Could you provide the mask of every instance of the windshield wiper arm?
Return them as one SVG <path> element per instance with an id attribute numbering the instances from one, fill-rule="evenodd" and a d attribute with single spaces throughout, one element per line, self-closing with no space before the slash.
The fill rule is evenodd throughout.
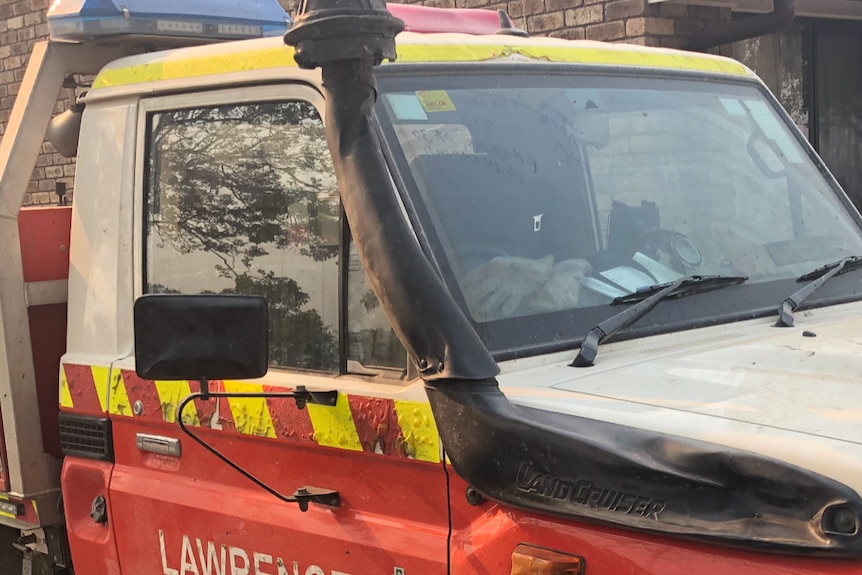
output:
<path id="1" fill-rule="evenodd" d="M 688 296 L 744 283 L 749 278 L 742 276 L 688 276 L 669 283 L 651 286 L 613 300 L 610 305 L 617 305 L 629 303 L 637 303 L 603 321 L 591 329 L 585 337 L 578 354 L 571 366 L 576 367 L 588 367 L 593 365 L 601 342 L 621 329 L 629 326 L 645 315 L 665 299 Z"/>
<path id="2" fill-rule="evenodd" d="M 773 326 L 777 327 L 790 327 L 794 326 L 793 312 L 809 297 L 835 276 L 862 267 L 862 256 L 849 256 L 816 269 L 797 278 L 798 282 L 811 281 L 783 301 L 778 310 L 779 318 Z"/>

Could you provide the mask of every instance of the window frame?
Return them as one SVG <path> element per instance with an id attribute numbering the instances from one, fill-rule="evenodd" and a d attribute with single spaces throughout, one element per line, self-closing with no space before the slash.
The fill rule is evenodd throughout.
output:
<path id="1" fill-rule="evenodd" d="M 147 159 L 149 155 L 149 119 L 156 113 L 223 105 L 228 106 L 252 103 L 283 102 L 294 100 L 306 102 L 314 107 L 325 125 L 325 100 L 321 93 L 307 84 L 287 83 L 256 86 L 239 86 L 227 88 L 158 96 L 141 100 L 138 110 L 136 144 L 134 201 L 133 295 L 136 299 L 147 293 L 145 288 L 147 279 L 146 234 L 147 194 L 148 180 Z M 336 323 L 338 359 L 335 371 L 308 370 L 297 367 L 270 366 L 270 371 L 314 374 L 329 377 L 346 374 L 346 356 L 342 351 L 344 338 L 345 294 L 344 284 L 346 280 L 341 263 L 345 256 L 344 214 L 343 209 L 339 208 L 340 215 L 338 249 L 337 319 Z"/>
<path id="2" fill-rule="evenodd" d="M 255 86 L 235 86 L 202 91 L 194 91 L 143 98 L 138 105 L 135 163 L 135 176 L 133 212 L 133 296 L 136 300 L 144 294 L 147 275 L 145 230 L 147 179 L 147 160 L 149 153 L 149 118 L 156 113 L 184 109 L 224 105 L 234 105 L 257 102 L 279 102 L 294 100 L 307 102 L 315 107 L 322 121 L 326 126 L 326 110 L 324 97 L 319 91 L 310 85 L 302 83 L 275 83 Z M 348 369 L 349 342 L 347 326 L 348 293 L 347 286 L 349 271 L 344 263 L 349 255 L 350 230 L 343 208 L 340 207 L 337 302 L 338 314 L 336 325 L 338 341 L 338 367 L 336 372 L 306 370 L 296 367 L 269 367 L 272 374 L 303 374 L 314 377 L 328 378 L 346 376 L 364 378 L 372 378 L 376 381 L 406 385 L 416 377 L 411 377 L 412 370 L 405 351 L 405 365 L 403 370 L 394 368 L 369 368 L 360 373 Z"/>

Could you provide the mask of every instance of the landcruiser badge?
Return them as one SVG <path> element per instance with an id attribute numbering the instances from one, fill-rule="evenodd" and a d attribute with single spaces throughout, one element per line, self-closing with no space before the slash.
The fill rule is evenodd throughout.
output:
<path id="1" fill-rule="evenodd" d="M 595 510 L 604 510 L 637 515 L 659 520 L 659 514 L 666 508 L 666 502 L 640 495 L 603 488 L 586 479 L 568 481 L 551 475 L 542 473 L 534 469 L 531 464 L 526 463 L 521 465 L 517 476 L 516 485 L 520 491 L 559 501 L 567 501 L 589 507 Z"/>

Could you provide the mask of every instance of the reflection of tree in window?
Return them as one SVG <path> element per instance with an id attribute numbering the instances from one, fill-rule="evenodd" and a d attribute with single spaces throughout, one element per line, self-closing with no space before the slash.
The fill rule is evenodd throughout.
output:
<path id="1" fill-rule="evenodd" d="M 147 291 L 173 291 L 183 293 L 239 293 L 265 296 L 270 304 L 270 360 L 273 365 L 329 370 L 337 370 L 337 264 L 339 224 L 339 203 L 333 170 L 322 123 L 315 108 L 304 101 L 223 106 L 158 113 L 151 118 L 148 196 L 147 251 Z"/>

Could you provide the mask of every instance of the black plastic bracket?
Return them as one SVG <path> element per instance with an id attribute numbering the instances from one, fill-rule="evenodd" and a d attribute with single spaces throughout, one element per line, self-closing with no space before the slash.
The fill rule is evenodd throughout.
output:
<path id="1" fill-rule="evenodd" d="M 293 495 L 299 507 L 300 511 L 305 512 L 308 510 L 309 503 L 315 503 L 331 507 L 340 507 L 340 494 L 336 491 L 326 489 L 307 486 L 298 489 Z"/>
<path id="2" fill-rule="evenodd" d="M 338 394 L 338 390 L 324 391 L 309 391 L 303 386 L 297 386 L 293 394 L 296 401 L 296 404 L 299 409 L 304 409 L 306 404 L 310 404 L 330 406 L 334 407 L 337 403 Z"/>

